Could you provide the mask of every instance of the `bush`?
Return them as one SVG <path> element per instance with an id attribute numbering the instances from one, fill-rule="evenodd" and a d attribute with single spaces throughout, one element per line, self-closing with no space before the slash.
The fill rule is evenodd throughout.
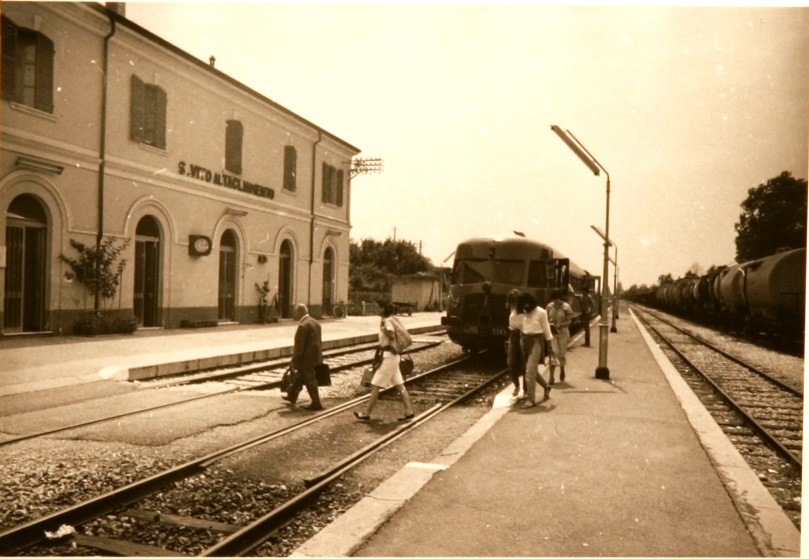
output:
<path id="1" fill-rule="evenodd" d="M 117 314 L 100 313 L 88 313 L 74 324 L 73 329 L 75 334 L 79 335 L 90 336 L 120 334 L 129 334 L 134 333 L 137 329 L 138 322 L 136 317 Z"/>

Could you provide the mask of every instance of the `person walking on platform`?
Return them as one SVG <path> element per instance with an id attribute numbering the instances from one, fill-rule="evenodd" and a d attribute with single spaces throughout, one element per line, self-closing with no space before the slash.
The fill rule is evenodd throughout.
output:
<path id="1" fill-rule="evenodd" d="M 549 384 L 553 385 L 555 381 L 555 369 L 558 365 L 560 369 L 560 379 L 563 383 L 565 379 L 566 349 L 570 338 L 569 327 L 572 321 L 574 313 L 570 305 L 564 300 L 565 294 L 564 290 L 558 289 L 553 292 L 552 297 L 552 301 L 547 305 L 546 310 L 553 334 L 553 342 L 554 350 L 549 360 Z"/>
<path id="2" fill-rule="evenodd" d="M 581 305 L 582 324 L 584 331 L 585 340 L 584 345 L 586 348 L 591 346 L 590 322 L 594 314 L 595 304 L 591 294 L 590 294 L 588 285 L 582 288 Z"/>
<path id="3" fill-rule="evenodd" d="M 381 363 L 375 372 L 371 382 L 371 392 L 365 413 L 354 412 L 355 418 L 365 421 L 370 420 L 372 411 L 378 400 L 380 390 L 394 386 L 401 397 L 405 413 L 398 421 L 408 421 L 415 417 L 408 391 L 404 384 L 404 380 L 399 367 L 400 357 L 396 349 L 395 341 L 396 337 L 396 328 L 393 321 L 399 321 L 394 315 L 395 310 L 391 302 L 386 302 L 382 305 L 379 335 L 379 347 L 377 351 L 381 354 Z"/>
<path id="4" fill-rule="evenodd" d="M 293 317 L 299 321 L 294 340 L 294 349 L 290 367 L 294 373 L 292 385 L 284 399 L 295 405 L 302 387 L 305 386 L 312 402 L 304 409 L 315 410 L 323 410 L 319 395 L 315 367 L 323 363 L 322 352 L 321 326 L 308 312 L 308 308 L 303 304 L 299 304 L 294 307 Z"/>
<path id="5" fill-rule="evenodd" d="M 526 388 L 525 379 L 525 369 L 521 346 L 521 333 L 524 314 L 518 307 L 518 298 L 520 294 L 519 290 L 513 289 L 507 294 L 507 307 L 510 311 L 509 318 L 509 337 L 507 343 L 507 365 L 510 369 L 512 381 L 514 385 L 512 396 L 518 397 L 520 392 L 520 381 L 522 378 L 522 384 L 523 395 L 524 397 Z"/>
<path id="6" fill-rule="evenodd" d="M 522 407 L 526 408 L 535 406 L 535 392 L 537 381 L 544 388 L 544 400 L 549 398 L 551 387 L 539 372 L 539 364 L 544 362 L 545 342 L 549 345 L 553 338 L 546 311 L 538 305 L 536 298 L 529 293 L 522 293 L 518 299 L 518 307 L 523 310 L 524 316 L 522 326 L 522 350 L 526 360 L 525 377 L 526 386 L 525 397 Z"/>

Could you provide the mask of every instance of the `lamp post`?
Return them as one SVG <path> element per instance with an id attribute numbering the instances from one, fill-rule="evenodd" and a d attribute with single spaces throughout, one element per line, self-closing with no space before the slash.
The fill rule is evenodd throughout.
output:
<path id="1" fill-rule="evenodd" d="M 550 127 L 596 176 L 600 175 L 600 170 L 603 170 L 606 176 L 606 217 L 605 222 L 604 249 L 601 306 L 601 315 L 599 329 L 599 363 L 595 373 L 596 378 L 605 380 L 610 378 L 609 370 L 607 365 L 608 345 L 607 305 L 608 291 L 609 255 L 609 220 L 610 198 L 610 179 L 608 171 L 600 164 L 569 130 L 563 130 L 554 124 Z"/>
<path id="2" fill-rule="evenodd" d="M 609 257 L 609 261 L 614 265 L 614 280 L 613 297 L 612 295 L 613 302 L 612 323 L 611 332 L 616 333 L 617 329 L 616 321 L 618 317 L 617 280 L 618 282 L 618 245 L 609 239 L 601 229 L 594 225 L 590 227 L 603 239 L 611 246 L 615 247 L 615 258 Z"/>

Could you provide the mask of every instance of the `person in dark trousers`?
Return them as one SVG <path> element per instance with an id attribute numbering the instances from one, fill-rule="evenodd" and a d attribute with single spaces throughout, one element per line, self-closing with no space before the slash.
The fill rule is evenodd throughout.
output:
<path id="1" fill-rule="evenodd" d="M 526 387 L 525 378 L 525 367 L 521 347 L 521 337 L 522 323 L 524 316 L 522 310 L 518 308 L 518 298 L 520 294 L 520 290 L 514 289 L 507 294 L 507 307 L 509 310 L 509 337 L 507 341 L 507 364 L 510 370 L 514 389 L 512 395 L 514 397 L 519 397 L 521 387 L 520 381 L 522 378 L 522 387 L 524 396 Z"/>
<path id="2" fill-rule="evenodd" d="M 590 321 L 594 315 L 595 305 L 594 301 L 588 287 L 586 286 L 582 287 L 581 306 L 582 324 L 584 331 L 584 335 L 585 339 L 584 346 L 590 347 L 591 345 Z"/>
<path id="3" fill-rule="evenodd" d="M 320 399 L 315 371 L 315 367 L 323 363 L 322 352 L 321 325 L 309 315 L 307 306 L 299 303 L 294 310 L 294 316 L 299 322 L 294 341 L 294 350 L 290 366 L 294 372 L 293 383 L 284 399 L 291 403 L 295 404 L 302 387 L 305 386 L 311 400 L 310 405 L 303 408 L 311 410 L 323 410 Z"/>

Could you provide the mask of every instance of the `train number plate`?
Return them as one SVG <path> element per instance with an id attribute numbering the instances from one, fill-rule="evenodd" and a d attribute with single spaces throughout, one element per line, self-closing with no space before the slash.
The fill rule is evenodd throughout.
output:
<path id="1" fill-rule="evenodd" d="M 499 336 L 506 336 L 508 332 L 506 328 L 502 327 L 487 328 L 483 329 L 476 326 L 464 326 L 462 330 L 464 334 L 479 335 L 479 334 Z"/>

